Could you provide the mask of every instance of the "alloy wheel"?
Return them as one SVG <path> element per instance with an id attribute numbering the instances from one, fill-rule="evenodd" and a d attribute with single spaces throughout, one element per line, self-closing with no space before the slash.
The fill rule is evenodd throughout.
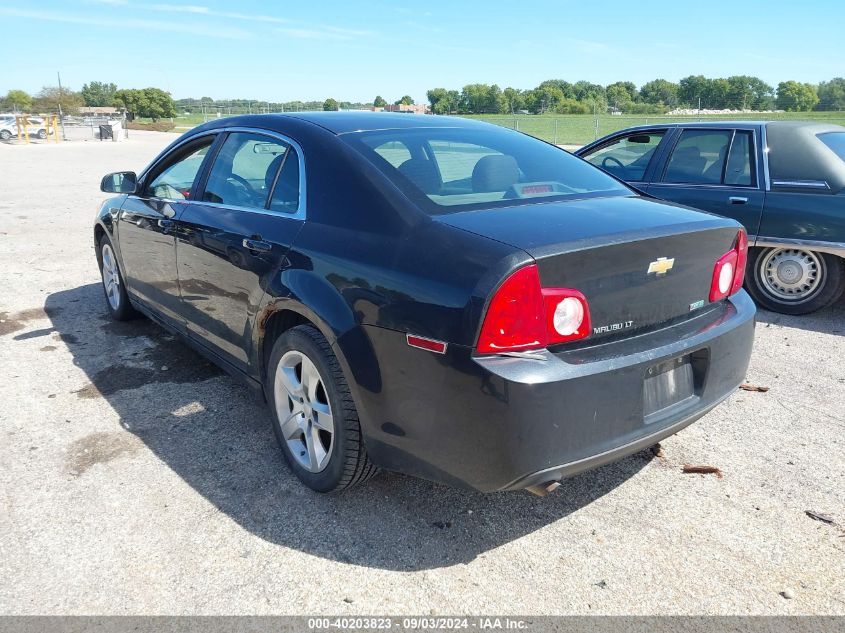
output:
<path id="1" fill-rule="evenodd" d="M 282 356 L 276 370 L 274 384 L 274 399 L 282 436 L 295 460 L 306 470 L 316 473 L 325 469 L 330 459 L 335 435 L 332 411 L 324 381 L 313 361 L 300 351 L 290 350 Z"/>
<path id="2" fill-rule="evenodd" d="M 113 310 L 118 310 L 120 306 L 120 277 L 116 260 L 112 249 L 109 244 L 105 244 L 102 249 L 102 278 L 108 302 Z"/>

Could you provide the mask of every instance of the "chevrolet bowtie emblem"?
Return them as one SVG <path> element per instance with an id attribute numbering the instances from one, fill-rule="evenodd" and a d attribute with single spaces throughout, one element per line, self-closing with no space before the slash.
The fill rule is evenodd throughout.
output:
<path id="1" fill-rule="evenodd" d="M 674 264 L 674 258 L 670 259 L 664 257 L 660 257 L 655 261 L 650 262 L 647 273 L 649 274 L 654 273 L 657 275 L 663 275 L 673 268 Z"/>

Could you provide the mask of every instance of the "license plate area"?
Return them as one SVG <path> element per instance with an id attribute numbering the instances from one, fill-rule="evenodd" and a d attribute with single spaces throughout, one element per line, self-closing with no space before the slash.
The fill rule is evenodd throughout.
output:
<path id="1" fill-rule="evenodd" d="M 650 366 L 647 370 L 643 385 L 643 413 L 646 424 L 653 422 L 677 409 L 684 408 L 697 400 L 696 387 L 701 381 L 696 379 L 696 368 L 701 365 L 692 353 L 666 361 Z"/>

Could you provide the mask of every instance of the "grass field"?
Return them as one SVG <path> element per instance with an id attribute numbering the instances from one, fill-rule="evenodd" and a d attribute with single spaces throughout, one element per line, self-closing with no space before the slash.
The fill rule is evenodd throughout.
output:
<path id="1" fill-rule="evenodd" d="M 845 112 L 805 112 L 801 113 L 755 113 L 740 115 L 714 115 L 697 117 L 681 116 L 642 115 L 600 116 L 596 119 L 591 115 L 519 115 L 515 117 L 506 115 L 481 115 L 468 117 L 515 129 L 550 142 L 565 145 L 583 145 L 612 132 L 627 127 L 665 122 L 721 120 L 810 120 L 845 125 Z"/>
<path id="2" fill-rule="evenodd" d="M 699 117 L 682 116 L 640 115 L 626 115 L 620 116 L 602 115 L 596 118 L 591 115 L 472 115 L 466 117 L 480 120 L 515 129 L 550 142 L 563 145 L 582 145 L 607 134 L 626 127 L 664 122 L 674 122 L 708 120 L 810 120 L 845 125 L 845 112 L 803 112 L 801 113 L 756 113 L 733 115 L 707 115 Z M 199 113 L 174 118 L 174 132 L 182 133 L 203 122 L 203 116 Z"/>

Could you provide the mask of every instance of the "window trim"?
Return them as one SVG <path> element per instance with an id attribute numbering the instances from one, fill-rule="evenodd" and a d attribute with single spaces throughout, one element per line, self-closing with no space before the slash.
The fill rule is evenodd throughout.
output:
<path id="1" fill-rule="evenodd" d="M 174 202 L 200 204 L 214 208 L 222 208 L 287 218 L 305 220 L 307 216 L 307 195 L 305 183 L 306 179 L 304 154 L 299 143 L 283 134 L 272 130 L 239 126 L 217 128 L 191 136 L 173 147 L 146 169 L 141 176 L 142 182 L 166 159 L 185 145 L 207 136 L 218 136 L 212 142 L 211 149 L 198 173 L 198 178 L 192 191 L 192 199 L 184 200 L 154 199 Z M 264 209 L 202 201 L 198 196 L 204 191 L 210 170 L 225 140 L 231 132 L 242 133 L 250 133 L 270 137 L 288 144 L 296 150 L 299 166 L 299 205 L 296 213 L 286 213 L 267 208 L 270 202 L 279 173 L 274 178 L 273 187 L 269 193 Z"/>
<path id="2" fill-rule="evenodd" d="M 663 163 L 659 179 L 654 180 L 652 184 L 661 186 L 691 188 L 709 188 L 755 190 L 761 190 L 761 181 L 757 161 L 757 140 L 753 128 L 733 128 L 711 127 L 679 127 L 674 140 Z M 685 131 L 730 132 L 731 136 L 728 145 L 728 151 L 725 157 L 725 162 L 722 168 L 721 183 L 682 183 L 665 181 L 666 173 L 672 157 Z M 749 133 L 751 137 L 751 143 L 749 149 L 751 156 L 749 157 L 752 174 L 752 184 L 746 185 L 724 183 L 725 172 L 730 151 L 737 132 Z"/>

